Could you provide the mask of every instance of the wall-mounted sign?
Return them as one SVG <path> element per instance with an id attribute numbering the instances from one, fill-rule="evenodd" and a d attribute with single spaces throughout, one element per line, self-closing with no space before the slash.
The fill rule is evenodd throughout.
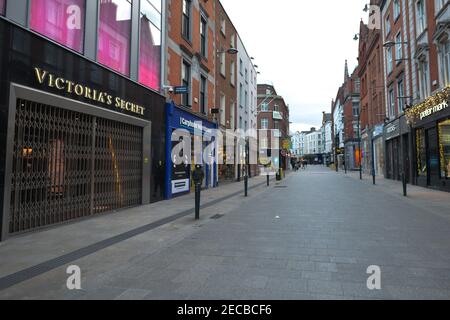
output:
<path id="1" fill-rule="evenodd" d="M 420 120 L 422 120 L 430 116 L 447 108 L 448 108 L 448 103 L 449 102 L 445 101 L 444 102 L 429 108 L 420 113 Z"/>
<path id="2" fill-rule="evenodd" d="M 281 113 L 277 111 L 273 111 L 273 119 L 276 120 L 283 120 L 283 117 Z"/>
<path id="3" fill-rule="evenodd" d="M 396 137 L 400 135 L 400 123 L 399 119 L 396 119 L 395 121 L 385 126 L 385 139 L 388 140 L 389 140 Z"/>
<path id="4" fill-rule="evenodd" d="M 34 72 L 37 80 L 41 85 L 45 85 L 50 88 L 53 88 L 71 95 L 84 98 L 108 106 L 113 106 L 119 109 L 125 110 L 132 113 L 143 116 L 146 108 L 137 104 L 125 100 L 119 97 L 115 97 L 107 92 L 98 90 L 75 82 L 55 75 L 45 70 L 35 67 Z"/>
<path id="5" fill-rule="evenodd" d="M 176 86 L 178 87 L 174 87 L 174 93 L 177 94 L 187 94 L 189 90 L 188 86 Z"/>

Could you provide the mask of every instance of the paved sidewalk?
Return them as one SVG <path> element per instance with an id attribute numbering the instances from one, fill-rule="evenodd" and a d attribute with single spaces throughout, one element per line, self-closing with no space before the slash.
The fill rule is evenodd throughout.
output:
<path id="1" fill-rule="evenodd" d="M 349 178 L 354 179 L 356 183 L 360 183 L 367 187 L 372 188 L 373 192 L 382 192 L 398 198 L 400 200 L 408 201 L 408 203 L 424 210 L 433 210 L 435 214 L 440 215 L 448 219 L 450 215 L 450 193 L 414 185 L 408 184 L 407 187 L 407 199 L 403 195 L 403 186 L 401 181 L 390 180 L 380 176 L 376 176 L 376 185 L 373 185 L 373 179 L 371 175 L 363 174 L 363 179 L 361 182 L 359 171 L 348 171 L 346 175 L 343 171 L 339 171 L 339 175 Z"/>
<path id="2" fill-rule="evenodd" d="M 241 192 L 243 184 L 233 184 L 211 192 L 217 195 L 216 201 L 226 194 L 239 193 L 202 210 L 202 221 L 193 222 L 193 214 L 176 220 L 82 257 L 4 290 L 0 290 L 0 299 L 175 299 L 190 300 L 203 299 L 262 300 L 285 299 L 450 299 L 450 209 L 448 194 L 436 191 L 411 188 L 411 197 L 403 197 L 399 183 L 380 180 L 379 185 L 373 186 L 368 178 L 360 182 L 356 174 L 339 174 L 323 167 L 313 166 L 304 171 L 290 173 L 286 179 L 267 188 L 260 177 L 261 186 L 251 191 L 248 198 L 244 198 Z M 60 228 L 26 236 L 28 248 L 24 248 L 22 257 L 15 255 L 10 246 L 20 248 L 21 237 L 12 239 L 0 247 L 0 256 L 8 258 L 8 254 L 22 267 L 28 253 L 36 259 L 33 247 L 43 252 L 50 251 L 42 241 L 52 238 L 46 232 L 53 232 L 68 243 L 58 245 L 61 250 L 66 247 L 79 248 L 81 239 L 98 229 L 104 232 L 110 228 L 124 232 L 151 220 L 148 212 L 159 212 L 159 218 L 166 216 L 158 203 L 152 211 L 121 213 L 82 222 L 87 230 L 81 230 L 72 225 L 61 228 L 75 228 L 79 231 L 67 236 Z M 80 266 L 82 273 L 82 291 L 69 291 L 66 286 L 66 267 L 73 264 Z M 381 290 L 370 291 L 367 287 L 367 267 L 377 264 L 381 269 Z M 180 210 L 192 207 L 192 196 L 166 203 Z M 119 232 L 112 232 L 99 238 L 115 236 Z M 9 269 L 2 272 L 15 270 L 13 263 L 8 263 Z M 61 252 L 52 252 L 52 256 L 61 256 Z M 79 244 L 70 245 L 72 240 Z"/>
<path id="3" fill-rule="evenodd" d="M 201 209 L 201 219 L 198 223 L 194 219 L 194 194 L 191 194 L 145 206 L 138 207 L 101 215 L 76 222 L 52 227 L 39 231 L 12 237 L 0 243 L 0 278 L 31 267 L 103 241 L 131 231 L 137 228 L 164 220 L 181 213 L 181 217 L 174 219 L 173 223 L 163 224 L 172 231 L 164 233 L 156 230 L 152 233 L 156 236 L 150 238 L 147 245 L 155 250 L 168 246 L 173 243 L 178 241 L 186 235 L 183 227 L 199 226 L 211 216 L 226 211 L 227 204 L 222 198 L 235 203 L 236 199 L 244 199 L 244 182 L 222 185 L 218 188 L 202 191 L 202 206 L 222 201 L 224 206 L 220 209 L 213 205 Z M 256 190 L 250 190 L 250 194 L 266 187 L 266 177 L 256 177 L 249 180 L 249 188 L 256 188 Z M 271 177 L 271 184 L 275 184 L 275 178 Z"/>

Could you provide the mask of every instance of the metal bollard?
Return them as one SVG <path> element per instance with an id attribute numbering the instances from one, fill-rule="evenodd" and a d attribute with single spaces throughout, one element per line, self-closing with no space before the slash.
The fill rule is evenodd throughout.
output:
<path id="1" fill-rule="evenodd" d="M 403 193 L 404 197 L 407 197 L 407 186 L 405 173 L 402 173 L 402 179 L 403 189 Z"/>
<path id="2" fill-rule="evenodd" d="M 245 192 L 245 197 L 248 197 L 248 176 L 245 176 L 244 182 Z"/>
<path id="3" fill-rule="evenodd" d="M 200 209 L 201 191 L 201 185 L 197 184 L 195 186 L 195 220 L 199 220 L 200 218 Z"/>

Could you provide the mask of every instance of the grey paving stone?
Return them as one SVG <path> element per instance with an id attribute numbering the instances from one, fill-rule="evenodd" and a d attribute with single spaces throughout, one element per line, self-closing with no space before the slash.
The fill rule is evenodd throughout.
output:
<path id="1" fill-rule="evenodd" d="M 308 292 L 318 294 L 320 294 L 343 295 L 343 292 L 342 283 L 338 282 L 331 281 L 313 280 L 308 280 Z"/>
<path id="2" fill-rule="evenodd" d="M 115 298 L 115 300 L 141 300 L 145 299 L 145 297 L 149 295 L 150 292 L 147 290 L 132 289 L 128 289 Z"/>

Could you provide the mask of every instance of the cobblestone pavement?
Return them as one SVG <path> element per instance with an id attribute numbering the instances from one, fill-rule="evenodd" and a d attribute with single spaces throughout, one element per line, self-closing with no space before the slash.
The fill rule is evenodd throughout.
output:
<path id="1" fill-rule="evenodd" d="M 450 299 L 450 194 L 411 186 L 409 198 L 402 197 L 401 184 L 383 179 L 374 187 L 368 179 L 360 181 L 353 172 L 347 175 L 321 167 L 311 167 L 304 171 L 289 174 L 285 180 L 268 188 L 256 180 L 248 198 L 236 194 L 203 210 L 201 222 L 194 222 L 191 216 L 183 217 L 152 230 L 137 235 L 0 291 L 0 298 L 6 299 L 293 299 Z M 148 222 L 148 215 L 142 207 L 139 212 L 130 213 L 124 212 L 82 222 L 83 232 L 77 224 L 11 239 L 0 245 L 3 266 L 0 266 L 0 277 L 58 256 L 98 239 L 79 239 L 100 230 L 105 238 Z M 69 291 L 66 287 L 67 265 L 78 265 L 82 272 L 82 290 Z M 186 199 L 171 203 L 161 203 L 150 207 L 162 217 L 188 207 L 191 199 Z M 381 268 L 381 290 L 370 291 L 367 287 L 367 268 L 373 264 Z M 205 202 L 238 191 L 241 185 L 227 185 L 214 196 L 207 194 Z M 49 244 L 57 240 L 59 244 L 55 252 Z M 101 229 L 103 224 L 108 225 L 109 233 Z M 68 235 L 64 228 L 68 228 L 73 232 Z M 28 245 L 20 252 L 21 245 Z M 34 259 L 29 258 L 32 250 Z"/>

